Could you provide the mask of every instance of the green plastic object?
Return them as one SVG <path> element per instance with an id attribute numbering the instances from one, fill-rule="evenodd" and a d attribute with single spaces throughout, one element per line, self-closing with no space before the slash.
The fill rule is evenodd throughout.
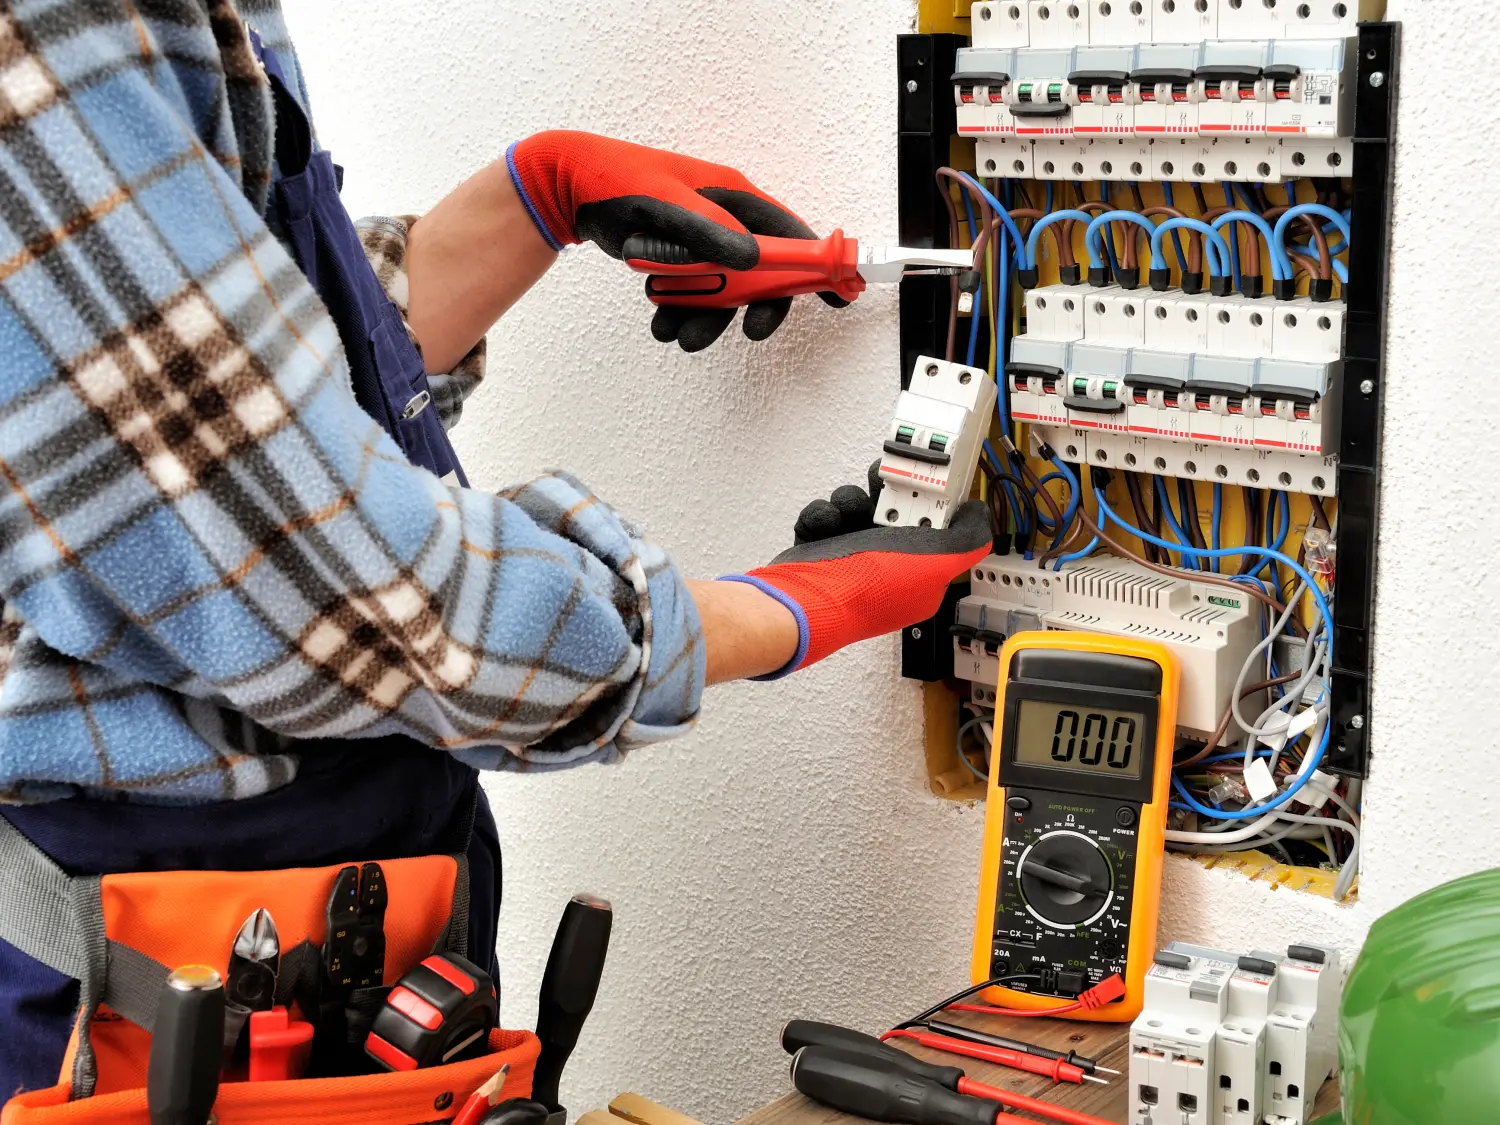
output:
<path id="1" fill-rule="evenodd" d="M 1340 1010 L 1339 1043 L 1342 1114 L 1320 1118 L 1317 1125 L 1472 1125 L 1500 1120 L 1500 868 L 1451 881 L 1412 899 L 1380 918 L 1374 925 L 1343 990 Z"/>

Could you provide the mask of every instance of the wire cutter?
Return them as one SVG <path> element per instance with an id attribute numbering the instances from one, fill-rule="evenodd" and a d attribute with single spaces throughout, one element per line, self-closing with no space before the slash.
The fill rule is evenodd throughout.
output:
<path id="1" fill-rule="evenodd" d="M 624 242 L 622 256 L 631 269 L 648 274 L 647 295 L 654 304 L 708 308 L 733 308 L 755 301 L 827 291 L 852 302 L 870 282 L 899 282 L 908 270 L 949 272 L 974 268 L 972 250 L 924 249 L 861 245 L 838 229 L 823 240 L 755 236 L 760 248 L 759 262 L 748 271 L 734 271 L 699 260 L 683 246 L 649 235 L 633 235 Z"/>
<path id="2" fill-rule="evenodd" d="M 231 1052 L 235 1049 L 247 1020 L 252 1012 L 269 1010 L 273 1004 L 280 958 L 279 936 L 273 917 L 267 909 L 256 909 L 243 923 L 235 938 L 228 967 L 226 991 L 225 1049 Z"/>

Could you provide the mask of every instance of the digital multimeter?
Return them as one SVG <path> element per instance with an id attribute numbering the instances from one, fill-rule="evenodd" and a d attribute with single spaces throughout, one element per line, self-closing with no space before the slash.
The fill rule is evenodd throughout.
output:
<path id="1" fill-rule="evenodd" d="M 1071 1013 L 1069 1018 L 1115 1022 L 1131 1021 L 1141 1010 L 1145 975 L 1155 952 L 1167 806 L 1176 724 L 1180 668 L 1167 647 L 1148 641 L 1082 632 L 1046 631 L 1013 634 L 1001 648 L 981 880 L 971 973 L 974 984 L 1010 973 L 1040 978 L 985 990 L 985 999 L 1014 1009 L 1052 1008 L 1117 972 L 1126 982 L 1123 999 L 1095 1010 Z"/>

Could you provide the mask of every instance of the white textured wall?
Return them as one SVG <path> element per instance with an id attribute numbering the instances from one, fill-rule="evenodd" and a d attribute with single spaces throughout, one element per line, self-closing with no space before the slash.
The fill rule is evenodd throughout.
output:
<path id="1" fill-rule="evenodd" d="M 618 923 L 609 972 L 563 1093 L 576 1112 L 630 1087 L 721 1125 L 786 1088 L 775 1032 L 788 1016 L 826 1017 L 873 1029 L 964 979 L 982 812 L 930 799 L 922 782 L 918 689 L 900 680 L 894 640 L 842 653 L 786 683 L 715 688 L 696 734 L 615 768 L 490 784 L 508 860 L 502 944 L 507 1022 L 527 1025 L 554 920 L 571 891 L 591 888 L 614 900 Z M 521 134 L 557 124 L 592 129 L 734 163 L 799 209 L 814 226 L 888 238 L 895 232 L 893 47 L 912 19 L 908 0 L 558 3 L 284 0 L 309 76 L 321 136 L 348 170 L 346 198 L 354 212 L 421 210 Z M 1461 385 L 1470 401 L 1491 401 L 1495 300 L 1471 297 L 1492 280 L 1475 248 L 1500 246 L 1496 145 L 1481 123 L 1411 81 L 1403 107 L 1390 358 L 1374 771 L 1363 903 L 1350 910 L 1171 862 L 1163 936 L 1272 947 L 1293 938 L 1332 940 L 1353 951 L 1373 917 L 1427 885 L 1495 861 L 1477 826 L 1495 823 L 1496 738 L 1482 718 L 1500 668 L 1500 543 L 1493 470 L 1482 469 L 1490 436 L 1478 413 L 1454 416 L 1436 389 Z M 650 527 L 692 575 L 753 566 L 781 547 L 798 507 L 818 491 L 861 477 L 891 403 L 897 340 L 894 294 L 874 291 L 840 314 L 803 302 L 770 346 L 733 339 L 693 358 L 652 342 L 638 280 L 591 250 L 571 253 L 491 336 L 491 378 L 459 432 L 459 447 L 477 484 L 494 486 L 561 464 Z M 1427 77 L 1500 46 L 1500 8 L 1454 0 L 1391 0 L 1391 17 L 1406 20 L 1406 74 Z M 1463 223 L 1430 221 L 1439 194 Z"/>

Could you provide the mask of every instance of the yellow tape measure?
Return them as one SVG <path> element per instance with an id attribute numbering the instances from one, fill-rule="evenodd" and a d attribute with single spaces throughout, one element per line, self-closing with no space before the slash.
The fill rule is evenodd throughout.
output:
<path id="1" fill-rule="evenodd" d="M 1127 982 L 1124 998 L 1096 1010 L 1071 1013 L 1069 1018 L 1115 1022 L 1132 1020 L 1141 1010 L 1145 974 L 1155 953 L 1166 818 L 1178 702 L 1179 668 L 1169 649 L 1154 642 L 1091 633 L 1051 631 L 1016 633 L 1001 648 L 979 900 L 971 970 L 972 984 L 1012 973 L 1031 977 L 985 991 L 984 999 L 1015 1009 L 1054 1008 L 1116 972 Z"/>

